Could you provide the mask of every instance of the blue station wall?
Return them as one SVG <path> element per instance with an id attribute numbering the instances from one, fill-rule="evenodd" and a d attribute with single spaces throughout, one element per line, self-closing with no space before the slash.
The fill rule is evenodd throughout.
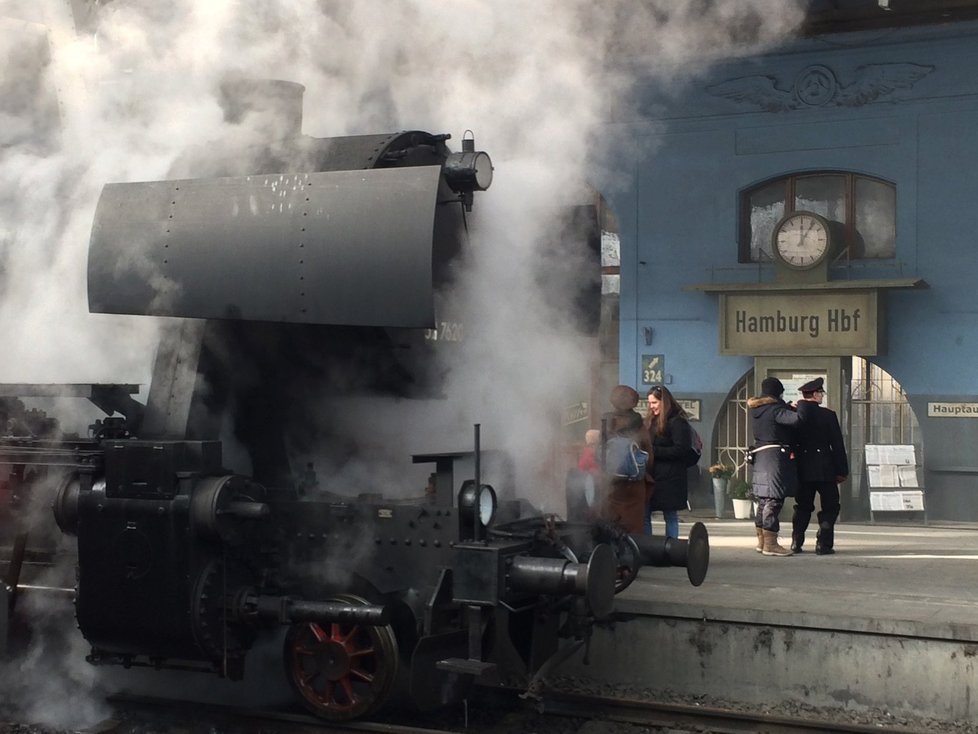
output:
<path id="1" fill-rule="evenodd" d="M 921 426 L 924 448 L 923 466 L 930 514 L 935 517 L 978 520 L 978 418 L 927 418 L 930 401 L 978 402 L 978 98 L 978 23 L 953 24 L 804 39 L 758 54 L 714 64 L 698 73 L 685 69 L 669 74 L 658 68 L 641 86 L 637 116 L 608 123 L 609 131 L 620 140 L 620 183 L 607 195 L 619 219 L 621 245 L 620 380 L 642 390 L 641 355 L 663 354 L 665 381 L 678 396 L 701 399 L 705 439 L 728 392 L 754 364 L 750 356 L 719 356 L 718 296 L 688 289 L 696 284 L 772 281 L 772 265 L 737 264 L 739 194 L 765 179 L 811 170 L 838 169 L 886 179 L 896 186 L 896 256 L 892 259 L 853 262 L 850 278 L 922 278 L 928 289 L 886 291 L 885 352 L 872 359 L 902 384 Z M 817 106 L 801 104 L 792 94 L 793 84 L 805 70 L 816 65 L 829 69 L 839 84 L 834 97 Z M 717 85 L 749 77 L 770 77 L 774 85 L 763 95 L 732 97 L 717 93 Z M 881 65 L 914 64 L 926 71 L 920 79 L 900 84 L 871 81 Z M 766 110 L 777 103 L 787 109 Z M 861 84 L 862 96 L 851 94 Z"/>

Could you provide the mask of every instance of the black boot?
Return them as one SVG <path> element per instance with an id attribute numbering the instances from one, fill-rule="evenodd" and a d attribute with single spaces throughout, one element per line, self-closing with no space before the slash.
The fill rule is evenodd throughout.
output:
<path id="1" fill-rule="evenodd" d="M 805 537 L 805 533 L 810 521 L 810 514 L 801 512 L 796 508 L 792 521 L 792 535 L 791 550 L 796 553 L 802 553 Z"/>
<path id="2" fill-rule="evenodd" d="M 826 523 L 822 523 L 818 532 L 815 550 L 816 555 L 827 555 L 835 553 L 833 546 L 834 544 L 834 528 L 830 525 Z"/>

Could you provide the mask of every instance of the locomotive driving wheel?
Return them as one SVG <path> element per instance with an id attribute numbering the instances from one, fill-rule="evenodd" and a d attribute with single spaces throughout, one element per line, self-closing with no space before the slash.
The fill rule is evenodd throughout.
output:
<path id="1" fill-rule="evenodd" d="M 320 718 L 339 721 L 353 719 L 376 711 L 387 699 L 397 675 L 399 656 L 395 633 L 390 625 L 370 625 L 353 622 L 337 622 L 329 623 L 303 622 L 291 625 L 285 637 L 284 650 L 286 674 L 291 685 L 307 708 Z M 367 600 L 355 595 L 339 595 L 329 600 L 357 604 L 368 604 Z"/>

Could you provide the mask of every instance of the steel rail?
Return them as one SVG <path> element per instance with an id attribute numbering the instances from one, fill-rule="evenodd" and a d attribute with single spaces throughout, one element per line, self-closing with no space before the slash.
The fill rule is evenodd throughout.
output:
<path id="1" fill-rule="evenodd" d="M 326 732 L 369 732 L 375 734 L 459 734 L 448 730 L 401 725 L 392 723 L 364 721 L 330 721 L 308 714 L 214 703 L 196 702 L 121 693 L 109 695 L 106 700 L 115 707 L 125 710 L 133 708 L 147 708 L 168 712 L 168 715 L 185 719 L 199 719 L 205 716 L 233 723 L 233 731 L 259 734 L 268 732 L 268 722 L 275 722 L 275 734 L 322 734 Z M 119 721 L 118 728 L 131 732 L 131 727 Z M 107 732 L 107 728 L 96 724 L 92 731 Z"/>
<path id="2" fill-rule="evenodd" d="M 906 727 L 887 724 L 861 724 L 826 718 L 817 720 L 814 713 L 803 718 L 748 710 L 737 710 L 712 706 L 622 699 L 573 693 L 548 691 L 537 700 L 538 710 L 545 714 L 573 717 L 585 717 L 645 726 L 691 727 L 690 731 L 698 731 L 706 724 L 711 732 L 747 732 L 769 734 L 822 734 L 829 732 L 840 734 L 866 734 L 883 732 L 894 734 L 919 734 L 919 727 Z"/>

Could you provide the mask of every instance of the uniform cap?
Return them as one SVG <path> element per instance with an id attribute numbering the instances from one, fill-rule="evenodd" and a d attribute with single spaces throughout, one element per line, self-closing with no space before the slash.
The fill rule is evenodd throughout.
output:
<path id="1" fill-rule="evenodd" d="M 804 394 L 807 393 L 813 393 L 817 391 L 824 391 L 824 378 L 819 377 L 800 386 L 799 391 Z"/>

